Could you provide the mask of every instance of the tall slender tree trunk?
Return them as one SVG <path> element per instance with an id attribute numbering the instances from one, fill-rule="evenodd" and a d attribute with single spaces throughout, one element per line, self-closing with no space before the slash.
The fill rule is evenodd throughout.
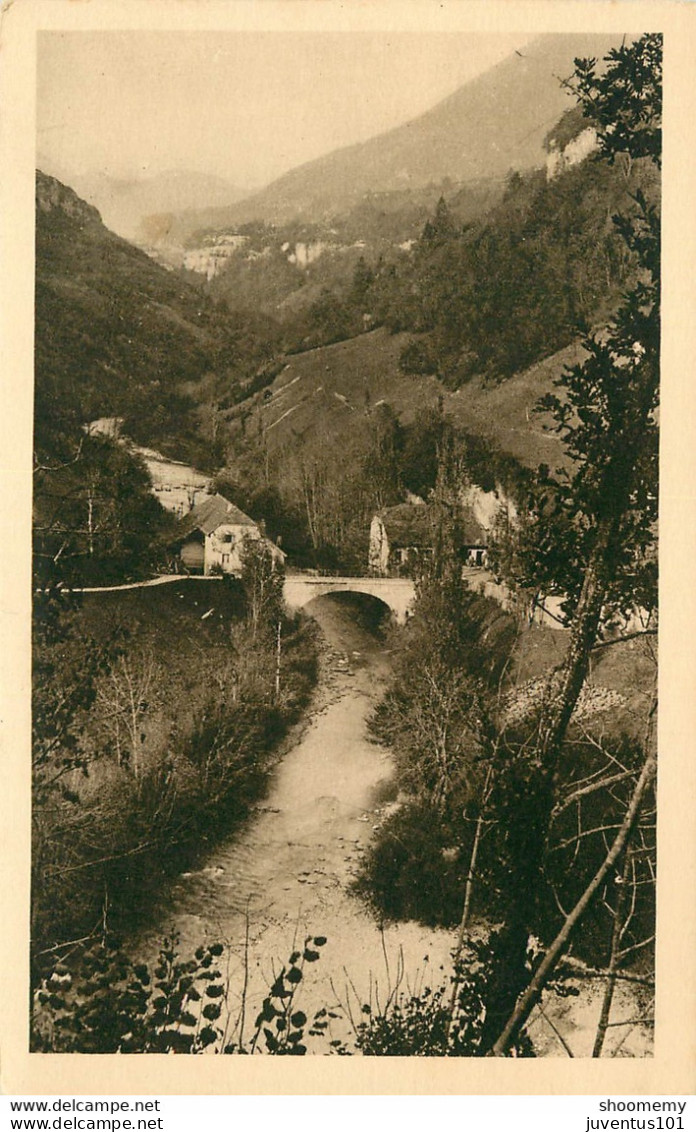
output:
<path id="1" fill-rule="evenodd" d="M 613 923 L 612 938 L 607 981 L 605 988 L 592 1054 L 593 1059 L 601 1057 L 602 1051 L 611 1014 L 611 1010 L 617 981 L 617 975 L 620 959 L 620 951 L 623 926 L 623 916 L 626 900 L 631 861 L 631 854 L 629 849 L 625 853 L 622 874 L 622 881 L 617 895 Z"/>
<path id="2" fill-rule="evenodd" d="M 87 503 L 88 507 L 87 523 L 88 535 L 88 553 L 91 558 L 94 554 L 94 517 L 93 494 L 90 488 L 88 495 Z"/>
<path id="3" fill-rule="evenodd" d="M 536 1004 L 540 1001 L 542 994 L 558 963 L 565 953 L 573 933 L 610 871 L 621 857 L 639 815 L 645 793 L 656 772 L 656 755 L 653 751 L 647 756 L 632 795 L 621 826 L 601 866 L 564 922 L 561 929 L 547 950 L 544 958 L 526 989 L 519 999 L 508 1021 L 489 1052 L 489 1056 L 505 1056 L 521 1032 Z"/>
<path id="4" fill-rule="evenodd" d="M 537 751 L 545 772 L 555 780 L 561 750 L 573 712 L 587 675 L 591 651 L 596 642 L 607 591 L 607 560 L 612 554 L 616 543 L 619 523 L 616 508 L 612 508 L 613 514 L 600 523 L 592 552 L 586 569 L 578 605 L 573 620 L 568 651 L 561 670 L 560 686 L 547 700 L 540 719 Z"/>
<path id="5" fill-rule="evenodd" d="M 280 618 L 277 623 L 276 632 L 276 654 L 275 677 L 275 697 L 277 702 L 280 696 L 281 680 L 281 637 L 282 623 Z"/>
<path id="6" fill-rule="evenodd" d="M 607 590 L 607 564 L 617 538 L 623 500 L 616 500 L 618 507 L 600 523 L 595 542 L 585 573 L 582 589 L 572 627 L 568 651 L 560 672 L 558 687 L 551 689 L 542 712 L 532 767 L 538 772 L 524 797 L 520 799 L 519 822 L 528 826 L 529 835 L 525 843 L 524 859 L 513 862 L 505 922 L 495 941 L 493 967 L 487 989 L 486 1016 L 482 1030 L 482 1049 L 493 1043 L 515 1010 L 518 997 L 528 984 L 527 950 L 541 885 L 544 855 L 553 810 L 560 757 L 570 721 L 587 674 L 591 650 L 596 641 Z"/>

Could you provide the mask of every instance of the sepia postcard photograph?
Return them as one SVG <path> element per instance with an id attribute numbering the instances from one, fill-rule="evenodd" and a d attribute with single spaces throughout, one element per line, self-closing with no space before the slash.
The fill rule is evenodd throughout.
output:
<path id="1" fill-rule="evenodd" d="M 694 1090 L 694 920 L 693 619 L 693 401 L 688 398 L 693 335 L 695 21 L 688 5 L 586 4 L 274 3 L 16 3 L 5 8 L 0 37 L 9 54 L 3 103 L 5 336 L 8 346 L 5 493 L 12 501 L 3 587 L 10 647 L 5 657 L 8 955 L 16 977 L 3 1036 L 4 1090 L 51 1092 L 62 1079 L 78 1091 L 343 1092 L 688 1092 Z"/>

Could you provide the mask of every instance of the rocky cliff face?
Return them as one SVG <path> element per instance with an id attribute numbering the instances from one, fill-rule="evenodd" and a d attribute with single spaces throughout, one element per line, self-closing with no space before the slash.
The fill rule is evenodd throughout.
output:
<path id="1" fill-rule="evenodd" d="M 471 510 L 476 520 L 486 532 L 490 532 L 495 525 L 501 510 L 507 512 L 508 517 L 514 524 L 518 517 L 517 507 L 512 499 L 508 497 L 501 485 L 496 485 L 495 491 L 486 491 L 476 484 L 470 484 L 461 495 L 461 502 Z"/>
<path id="2" fill-rule="evenodd" d="M 36 204 L 37 212 L 49 213 L 56 210 L 60 210 L 73 220 L 86 224 L 96 224 L 101 226 L 101 218 L 98 210 L 84 201 L 70 188 L 64 185 L 56 179 L 37 170 L 36 175 Z"/>
<path id="3" fill-rule="evenodd" d="M 183 266 L 188 270 L 205 275 L 208 281 L 212 279 L 222 271 L 231 257 L 239 252 L 249 241 L 247 236 L 234 234 L 230 235 L 226 234 L 218 237 L 202 246 L 189 249 L 184 253 Z"/>
<path id="4" fill-rule="evenodd" d="M 588 126 L 562 148 L 562 149 L 552 142 L 546 164 L 547 179 L 551 180 L 559 174 L 589 157 L 598 147 L 597 133 L 594 127 Z"/>

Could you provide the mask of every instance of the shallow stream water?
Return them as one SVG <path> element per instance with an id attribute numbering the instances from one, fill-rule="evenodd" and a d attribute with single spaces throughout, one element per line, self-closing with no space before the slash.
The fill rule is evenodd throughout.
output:
<path id="1" fill-rule="evenodd" d="M 144 958 L 154 958 L 162 938 L 173 930 L 179 934 L 181 955 L 189 956 L 201 942 L 226 943 L 225 971 L 231 1017 L 238 1017 L 245 984 L 247 1017 L 254 1017 L 269 986 L 292 950 L 309 936 L 326 936 L 320 961 L 307 966 L 296 1004 L 309 1016 L 321 1007 L 343 1006 L 342 1019 L 334 1021 L 331 1036 L 351 1039 L 350 1012 L 358 1022 L 362 1003 L 382 1004 L 398 982 L 402 989 L 436 985 L 447 978 L 456 933 L 409 922 L 382 926 L 349 887 L 359 862 L 381 820 L 394 802 L 393 761 L 388 751 L 370 741 L 365 723 L 390 674 L 388 648 L 361 624 L 354 608 L 328 596 L 312 601 L 309 611 L 319 624 L 323 643 L 320 681 L 308 722 L 296 732 L 274 771 L 266 797 L 255 808 L 244 826 L 214 850 L 193 870 L 182 873 L 164 892 L 149 927 L 138 936 L 134 950 Z M 560 1025 L 576 1057 L 589 1055 L 600 1006 L 601 984 L 588 984 L 579 999 L 548 999 L 530 1028 L 538 1056 L 567 1056 L 553 1029 Z M 644 1056 L 650 1052 L 650 1035 L 641 1027 L 629 1031 L 616 1027 L 607 1046 L 623 1056 Z M 628 987 L 618 988 L 614 1017 L 632 1017 L 636 1010 Z M 309 1052 L 330 1052 L 326 1042 L 310 1039 Z"/>
<path id="2" fill-rule="evenodd" d="M 309 935 L 327 937 L 319 962 L 305 968 L 306 981 L 297 996 L 305 1012 L 350 999 L 352 1008 L 377 997 L 383 1002 L 403 963 L 404 979 L 414 987 L 435 966 L 446 965 L 454 937 L 450 932 L 429 929 L 413 923 L 381 927 L 360 899 L 348 890 L 359 860 L 393 796 L 393 765 L 389 752 L 369 740 L 365 719 L 381 693 L 390 670 L 389 654 L 379 639 L 357 623 L 354 610 L 332 598 L 318 598 L 310 606 L 323 637 L 321 677 L 310 718 L 275 768 L 266 797 L 256 806 L 246 824 L 193 871 L 183 873 L 168 888 L 149 928 L 139 938 L 137 950 L 151 958 L 165 933 L 177 931 L 182 955 L 190 955 L 201 942 L 222 941 L 230 948 L 230 1003 L 241 995 L 246 954 L 249 1002 L 254 1010 L 274 975 L 293 949 Z"/>

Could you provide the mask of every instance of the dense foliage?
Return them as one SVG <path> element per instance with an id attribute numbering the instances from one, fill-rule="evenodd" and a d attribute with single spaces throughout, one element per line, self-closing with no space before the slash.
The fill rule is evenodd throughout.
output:
<path id="1" fill-rule="evenodd" d="M 282 619 L 280 656 L 277 647 L 276 609 L 258 603 L 259 570 L 248 591 L 225 581 L 199 584 L 194 590 L 184 584 L 84 598 L 82 608 L 62 592 L 44 595 L 35 609 L 34 758 L 32 941 L 36 973 L 58 943 L 93 934 L 105 918 L 110 925 L 123 924 L 151 904 L 163 876 L 180 868 L 209 842 L 238 823 L 262 792 L 278 743 L 305 706 L 316 676 L 316 652 L 311 626 Z"/>
<path id="2" fill-rule="evenodd" d="M 307 288 L 307 298 L 296 312 L 286 311 L 284 335 L 289 349 L 307 349 L 353 336 L 378 324 L 417 335 L 402 353 L 402 369 L 407 375 L 436 374 L 451 388 L 457 388 L 477 373 L 500 381 L 570 343 L 578 334 L 604 317 L 635 270 L 635 261 L 612 223 L 611 214 L 625 209 L 636 190 L 654 197 L 658 189 L 649 162 L 637 161 L 629 171 L 588 159 L 547 180 L 546 173 L 511 174 L 502 200 L 482 216 L 468 217 L 454 193 L 442 196 L 410 250 L 369 251 L 356 260 L 343 254 L 341 267 L 323 271 L 322 285 Z M 574 118 L 575 135 L 587 127 L 592 119 Z M 258 260 L 235 271 L 266 271 Z"/>
<path id="3" fill-rule="evenodd" d="M 435 372 L 455 389 L 476 373 L 502 380 L 572 341 L 582 327 L 594 324 L 615 299 L 633 264 L 611 222 L 611 213 L 624 207 L 632 191 L 641 186 L 653 187 L 648 171 L 635 167 L 628 181 L 617 171 L 589 160 L 548 181 L 542 172 L 526 178 L 512 177 L 504 200 L 482 224 L 458 228 L 443 199 L 393 297 L 386 291 L 383 318 L 391 328 L 423 332 L 405 352 L 401 363 L 407 372 Z"/>

